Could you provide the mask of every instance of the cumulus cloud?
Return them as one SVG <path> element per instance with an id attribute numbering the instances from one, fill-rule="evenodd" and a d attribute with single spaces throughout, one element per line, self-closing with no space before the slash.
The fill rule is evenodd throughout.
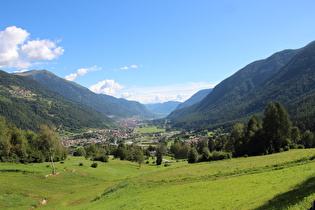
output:
<path id="1" fill-rule="evenodd" d="M 66 80 L 72 81 L 78 77 L 82 76 L 88 73 L 89 72 L 98 71 L 102 69 L 103 68 L 96 66 L 92 66 L 94 67 L 86 68 L 82 68 L 77 70 L 77 72 L 66 76 L 65 77 Z"/>
<path id="2" fill-rule="evenodd" d="M 64 49 L 61 47 L 57 47 L 55 42 L 48 40 L 39 40 L 41 39 L 33 40 L 28 40 L 30 35 L 27 31 L 22 29 L 15 26 L 11 26 L 0 32 L 0 66 L 1 68 L 5 67 L 10 68 L 14 67 L 17 68 L 27 68 L 33 65 L 38 64 L 31 61 L 40 60 L 51 60 L 57 58 L 64 53 Z"/>
<path id="3" fill-rule="evenodd" d="M 199 82 L 190 82 L 192 83 L 175 84 L 162 86 L 144 87 L 126 87 L 120 91 L 119 91 L 113 96 L 124 98 L 128 100 L 132 100 L 137 101 L 144 104 L 153 103 L 161 103 L 169 101 L 176 101 L 183 102 L 188 99 L 194 94 L 200 90 L 205 89 L 213 88 L 216 84 L 215 83 Z"/>
<path id="4" fill-rule="evenodd" d="M 106 80 L 99 82 L 96 84 L 89 87 L 90 90 L 96 93 L 101 94 L 111 95 L 114 96 L 118 90 L 120 90 L 124 88 L 124 87 L 125 86 L 121 85 L 113 80 Z"/>

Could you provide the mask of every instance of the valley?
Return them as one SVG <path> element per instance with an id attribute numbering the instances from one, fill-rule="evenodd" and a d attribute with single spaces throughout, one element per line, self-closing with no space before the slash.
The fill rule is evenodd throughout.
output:
<path id="1" fill-rule="evenodd" d="M 63 79 L 46 70 L 35 70 L 11 74 L 0 70 L 0 208 L 9 209 L 47 208 L 54 209 L 191 209 L 308 209 L 315 198 L 314 176 L 315 156 L 315 91 L 315 41 L 302 48 L 277 52 L 265 59 L 252 62 L 221 82 L 213 88 L 196 92 L 191 98 L 184 102 L 168 102 L 150 105 L 102 94 L 98 94 L 74 82 Z"/>

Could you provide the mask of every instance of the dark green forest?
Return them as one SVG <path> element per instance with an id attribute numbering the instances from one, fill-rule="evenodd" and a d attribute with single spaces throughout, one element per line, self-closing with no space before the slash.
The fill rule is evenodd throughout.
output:
<path id="1" fill-rule="evenodd" d="M 12 75 L 2 71 L 0 71 L 0 115 L 6 117 L 7 121 L 14 124 L 21 129 L 29 129 L 34 131 L 38 131 L 40 125 L 44 124 L 57 127 L 57 129 L 72 131 L 76 131 L 88 128 L 105 128 L 111 126 L 113 122 L 113 120 L 85 105 L 69 100 L 64 97 L 31 79 L 26 77 Z"/>

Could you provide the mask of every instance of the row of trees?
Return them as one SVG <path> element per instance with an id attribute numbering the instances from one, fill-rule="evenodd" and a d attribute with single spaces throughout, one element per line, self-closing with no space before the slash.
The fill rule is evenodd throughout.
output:
<path id="1" fill-rule="evenodd" d="M 29 163 L 38 162 L 51 162 L 53 167 L 53 162 L 63 160 L 67 157 L 67 150 L 63 146 L 59 140 L 59 138 L 52 128 L 44 125 L 39 127 L 41 128 L 38 133 L 28 130 L 22 130 L 18 128 L 14 125 L 6 123 L 5 117 L 0 116 L 0 161 L 3 162 Z M 53 174 L 54 172 L 54 166 L 53 168 Z"/>
<path id="2" fill-rule="evenodd" d="M 313 132 L 307 131 L 301 135 L 299 128 L 293 126 L 288 113 L 279 101 L 275 103 L 270 102 L 263 112 L 264 116 L 263 121 L 257 116 L 255 115 L 251 117 L 246 126 L 243 124 L 236 124 L 227 138 L 227 141 L 225 145 L 225 150 L 233 153 L 233 156 L 237 157 L 246 155 L 255 155 L 268 154 L 278 152 L 292 148 L 301 147 L 307 147 L 305 148 L 315 147 L 315 141 Z"/>
<path id="3" fill-rule="evenodd" d="M 269 154 L 286 150 L 293 148 L 310 148 L 315 147 L 315 134 L 308 130 L 301 134 L 299 128 L 293 125 L 287 112 L 280 102 L 274 103 L 270 102 L 263 112 L 263 121 L 259 116 L 255 115 L 251 117 L 246 125 L 239 123 L 235 125 L 230 133 L 214 138 L 205 138 L 195 143 L 188 144 L 184 141 L 176 139 L 170 148 L 169 152 L 173 155 L 175 159 L 187 159 L 189 163 L 218 160 L 234 157 L 238 157 L 252 155 L 258 155 Z"/>
<path id="4" fill-rule="evenodd" d="M 151 154 L 149 150 L 153 150 L 155 149 L 151 147 L 147 149 L 143 149 L 140 147 L 133 145 L 127 145 L 123 142 L 118 145 L 119 146 L 113 145 L 92 144 L 86 145 L 88 146 L 78 148 L 74 151 L 73 155 L 76 156 L 85 156 L 86 158 L 90 158 L 93 162 L 96 161 L 109 162 L 108 156 L 113 154 L 114 158 L 118 158 L 121 160 L 126 160 L 136 162 L 139 164 L 139 167 L 143 164 L 145 159 L 150 158 Z"/>

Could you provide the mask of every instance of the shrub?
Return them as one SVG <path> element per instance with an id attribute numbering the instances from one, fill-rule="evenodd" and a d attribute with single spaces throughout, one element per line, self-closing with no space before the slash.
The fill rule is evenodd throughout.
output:
<path id="1" fill-rule="evenodd" d="M 285 151 L 286 151 L 290 150 L 290 146 L 288 145 L 287 145 L 282 149 Z"/>
<path id="2" fill-rule="evenodd" d="M 215 161 L 218 160 L 231 159 L 232 157 L 232 153 L 229 152 L 215 151 L 212 153 L 211 160 Z"/>
<path id="3" fill-rule="evenodd" d="M 91 167 L 96 168 L 98 167 L 98 163 L 92 163 Z"/>
<path id="4" fill-rule="evenodd" d="M 94 159 L 102 162 L 109 162 L 109 160 L 108 155 L 101 155 L 97 157 Z"/>

